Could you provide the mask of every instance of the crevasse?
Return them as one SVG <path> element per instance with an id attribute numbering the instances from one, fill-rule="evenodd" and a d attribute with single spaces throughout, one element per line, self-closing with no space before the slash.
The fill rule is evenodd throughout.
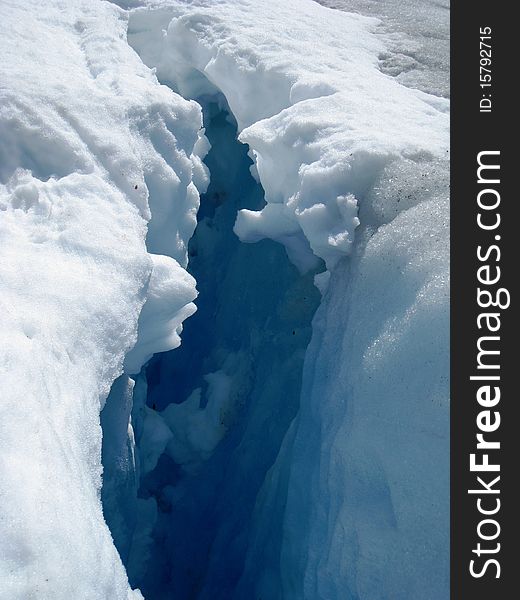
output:
<path id="1" fill-rule="evenodd" d="M 7 260 L 1 260 L 2 328 L 7 334 L 1 361 L 6 419 L 1 419 L 1 576 L 10 599 L 139 598 L 129 587 L 122 560 L 133 585 L 140 585 L 149 599 L 168 598 L 435 600 L 448 596 L 448 219 L 447 162 L 449 103 L 443 98 L 401 86 L 399 79 L 379 69 L 387 48 L 374 19 L 328 10 L 308 0 L 120 1 L 129 11 L 98 1 L 49 2 L 45 7 L 31 1 L 6 5 L 0 40 L 3 55 L 0 113 L 0 233 Z M 206 195 L 207 175 L 200 159 L 208 152 L 202 125 L 213 146 L 206 159 L 213 177 Z M 102 406 L 104 487 L 101 483 L 99 412 Z M 35 68 L 34 56 L 44 48 L 46 69 Z M 101 512 L 99 493 L 119 554 L 115 550 Z M 196 294 L 193 274 L 197 278 L 199 312 L 192 316 Z M 16 39 L 28 39 L 21 52 Z"/>
<path id="2" fill-rule="evenodd" d="M 174 2 L 157 11 L 137 10 L 130 18 L 129 41 L 149 66 L 156 67 L 160 80 L 189 97 L 221 98 L 238 124 L 239 140 L 248 144 L 254 172 L 265 190 L 266 207 L 242 206 L 233 230 L 247 243 L 267 238 L 282 242 L 292 262 L 304 273 L 317 268 L 316 256 L 326 261 L 327 271 L 315 279 L 324 296 L 312 325 L 313 335 L 305 357 L 299 408 L 257 496 L 239 572 L 231 554 L 221 562 L 213 546 L 203 581 L 197 578 L 196 597 L 215 597 L 320 598 L 437 598 L 448 593 L 448 522 L 439 515 L 448 515 L 447 368 L 447 147 L 447 101 L 405 87 L 378 70 L 376 58 L 383 45 L 369 32 L 375 22 L 353 15 L 330 14 L 310 2 L 262 5 L 246 2 L 238 12 L 231 2 L 221 2 L 217 19 L 209 3 Z M 336 51 L 334 65 L 318 50 L 333 45 Z M 160 43 L 151 43 L 166 20 L 169 24 Z M 307 38 L 309 30 L 326 21 L 318 37 Z M 233 534 L 240 539 L 244 532 L 237 528 Z M 302 53 L 302 39 L 310 43 Z"/>
<path id="3" fill-rule="evenodd" d="M 197 313 L 185 323 L 181 348 L 155 357 L 138 378 L 142 396 L 136 400 L 133 415 L 140 465 L 139 498 L 125 516 L 126 527 L 120 527 L 121 511 L 114 504 L 110 482 L 104 497 L 105 513 L 121 555 L 126 556 L 130 583 L 140 588 L 146 598 L 235 598 L 237 585 L 243 573 L 257 497 L 268 470 L 272 467 L 283 439 L 298 409 L 304 353 L 311 334 L 310 323 L 320 297 L 310 272 L 303 277 L 289 261 L 283 247 L 267 239 L 255 245 L 242 244 L 232 231 L 238 208 L 258 209 L 264 205 L 262 189 L 250 174 L 247 147 L 236 141 L 236 129 L 228 115 L 213 104 L 205 110 L 206 133 L 212 147 L 206 159 L 211 175 L 210 187 L 201 200 L 197 227 L 189 246 L 189 270 L 198 283 Z M 106 431 L 108 445 L 114 434 Z M 249 593 L 241 592 L 238 597 L 249 597 Z"/>

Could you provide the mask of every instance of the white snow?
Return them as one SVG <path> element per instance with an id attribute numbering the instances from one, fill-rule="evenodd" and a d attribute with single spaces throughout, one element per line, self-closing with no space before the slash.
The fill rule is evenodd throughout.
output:
<path id="1" fill-rule="evenodd" d="M 439 96 L 449 97 L 450 85 L 450 21 L 449 16 L 450 0 L 379 0 L 375 2 L 371 0 L 315 0 L 323 5 L 346 11 L 377 17 L 381 21 L 377 32 L 385 41 L 386 49 L 379 57 L 381 70 L 395 77 L 403 84 Z"/>
<path id="2" fill-rule="evenodd" d="M 195 281 L 172 257 L 160 255 L 151 255 L 153 266 L 147 289 L 146 301 L 139 316 L 137 341 L 134 347 L 126 354 L 124 366 L 126 372 L 132 374 L 138 373 L 143 365 L 157 352 L 163 352 L 177 347 L 181 344 L 180 336 L 183 321 L 194 313 L 196 308 L 192 301 L 196 298 Z"/>
<path id="3" fill-rule="evenodd" d="M 150 353 L 177 345 L 180 321 L 193 311 L 194 283 L 178 264 L 186 265 L 186 244 L 194 229 L 199 189 L 205 186 L 200 108 L 163 87 L 126 42 L 126 13 L 105 1 L 40 2 L 30 1 L 2 3 L 0 87 L 0 326 L 2 333 L 0 364 L 2 391 L 0 430 L 0 596 L 10 600 L 128 599 L 142 596 L 130 591 L 124 569 L 103 518 L 99 495 L 101 483 L 101 434 L 98 415 L 114 379 L 122 373 L 124 355 L 136 342 L 138 317 L 146 300 L 139 332 L 139 358 L 133 357 L 134 366 Z M 171 257 L 152 256 L 149 252 L 163 252 Z M 151 217 L 150 238 L 146 240 L 148 221 Z"/>
<path id="4" fill-rule="evenodd" d="M 102 0 L 4 0 L 0 30 L 0 306 L 2 394 L 0 428 L 0 594 L 10 600 L 127 600 L 143 597 L 131 588 L 101 511 L 101 411 L 114 380 L 104 419 L 108 503 L 121 506 L 121 522 L 112 522 L 113 536 L 124 540 L 128 569 L 139 577 L 152 544 L 159 511 L 155 498 L 136 498 L 138 474 L 151 474 L 164 454 L 193 475 L 225 439 L 241 394 L 262 400 L 250 408 L 245 441 L 236 447 L 251 461 L 257 453 L 273 457 L 247 531 L 246 567 L 233 583 L 233 598 L 437 600 L 448 595 L 448 239 L 447 166 L 449 103 L 445 98 L 409 87 L 415 80 L 402 74 L 406 60 L 389 53 L 377 19 L 323 8 L 310 0 L 161 0 L 118 2 L 130 12 Z M 199 103 L 183 99 L 172 90 L 205 103 L 212 99 L 229 110 L 254 162 L 252 171 L 264 187 L 266 206 L 260 211 L 240 210 L 234 230 L 244 243 L 269 238 L 282 243 L 301 273 L 328 268 L 314 278 L 322 294 L 305 360 L 299 411 L 278 452 L 268 432 L 277 430 L 278 379 L 286 378 L 296 390 L 301 382 L 289 380 L 299 327 L 309 327 L 298 286 L 291 284 L 280 313 L 265 322 L 293 330 L 280 340 L 254 322 L 255 369 L 269 368 L 255 389 L 249 390 L 251 353 L 238 345 L 247 377 L 234 368 L 205 371 L 205 407 L 201 407 L 202 387 L 197 387 L 185 402 L 157 412 L 146 406 L 145 376 L 129 380 L 153 354 L 179 346 L 183 320 L 194 312 L 195 282 L 186 272 L 187 244 L 195 228 L 199 197 L 209 181 L 202 159 L 208 150 Z M 218 316 L 218 327 L 232 328 L 242 294 L 240 277 L 251 265 L 242 257 L 219 279 L 226 303 Z M 247 497 L 249 479 L 264 477 L 265 471 L 242 472 L 242 454 L 231 457 Z M 278 290 L 258 290 L 247 296 L 258 307 Z M 190 481 L 184 488 L 203 495 L 205 482 Z M 174 504 L 178 491 L 168 483 L 163 496 Z M 205 236 L 208 244 L 219 247 L 216 229 Z M 141 418 L 130 422 L 131 395 Z M 223 524 L 218 542 L 223 546 L 230 535 Z M 134 429 L 142 456 L 134 457 Z M 209 582 L 204 597 L 218 598 Z"/>
<path id="5" fill-rule="evenodd" d="M 156 1 L 148 4 L 161 10 L 139 9 L 131 14 L 129 40 L 146 63 L 157 68 L 158 77 L 188 97 L 210 96 L 222 92 L 238 124 L 241 141 L 249 145 L 268 204 L 280 206 L 255 219 L 249 213 L 239 216 L 236 232 L 245 242 L 267 237 L 283 242 L 297 265 L 314 265 L 307 244 L 294 240 L 304 238 L 316 256 L 324 259 L 331 269 L 342 256 L 350 254 L 358 221 L 354 209 L 343 210 L 343 196 L 349 195 L 351 208 L 365 194 L 384 165 L 396 159 L 444 156 L 448 147 L 448 101 L 407 88 L 378 68 L 378 56 L 386 49 L 381 40 L 373 34 L 379 21 L 358 15 L 324 9 L 310 0 L 264 1 L 243 0 L 239 7 L 231 0 L 218 2 L 218 12 L 214 2 L 202 0 L 194 4 L 180 0 Z"/>

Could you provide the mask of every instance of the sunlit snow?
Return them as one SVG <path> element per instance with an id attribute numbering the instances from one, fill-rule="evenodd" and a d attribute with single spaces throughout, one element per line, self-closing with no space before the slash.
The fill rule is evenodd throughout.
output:
<path id="1" fill-rule="evenodd" d="M 449 241 L 448 164 L 449 132 L 447 5 L 427 1 L 311 0 L 69 0 L 4 0 L 0 6 L 0 327 L 3 335 L 0 350 L 0 597 L 9 600 L 189 600 L 398 600 L 447 598 L 449 581 L 448 272 Z"/>

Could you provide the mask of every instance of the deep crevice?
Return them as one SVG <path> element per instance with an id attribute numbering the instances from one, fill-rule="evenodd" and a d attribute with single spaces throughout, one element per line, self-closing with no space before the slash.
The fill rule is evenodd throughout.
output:
<path id="1" fill-rule="evenodd" d="M 234 121 L 214 103 L 205 107 L 206 132 L 212 147 L 205 161 L 211 172 L 209 189 L 201 198 L 197 228 L 189 246 L 189 271 L 196 279 L 199 292 L 197 313 L 185 322 L 181 348 L 154 356 L 139 377 L 134 396 L 133 418 L 141 467 L 137 501 L 126 508 L 126 525 L 132 529 L 131 535 L 120 527 L 121 515 L 106 515 L 133 587 L 139 587 L 147 600 L 162 600 L 254 598 L 247 582 L 241 581 L 250 536 L 252 515 L 262 484 L 279 451 L 283 438 L 298 409 L 304 355 L 311 336 L 311 320 L 319 302 L 319 294 L 313 284 L 313 272 L 302 276 L 290 262 L 282 246 L 267 239 L 254 244 L 242 244 L 232 231 L 238 209 L 245 208 L 259 210 L 264 204 L 262 187 L 252 178 L 247 146 L 238 142 Z M 165 426 L 174 434 L 154 467 L 148 473 L 142 462 L 164 444 Z M 105 509 L 120 511 L 104 496 Z"/>

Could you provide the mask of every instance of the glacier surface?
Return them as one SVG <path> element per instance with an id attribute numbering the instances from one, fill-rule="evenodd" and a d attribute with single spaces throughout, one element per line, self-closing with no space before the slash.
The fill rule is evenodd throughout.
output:
<path id="1" fill-rule="evenodd" d="M 149 600 L 211 599 L 370 600 L 448 598 L 449 516 L 448 305 L 449 297 L 448 176 L 449 104 L 444 86 L 445 56 L 440 50 L 435 65 L 421 59 L 428 53 L 412 44 L 418 6 L 404 20 L 389 0 L 380 11 L 389 21 L 326 8 L 310 0 L 159 0 L 46 2 L 6 0 L 2 4 L 0 88 L 0 266 L 2 411 L 0 445 L 0 578 L 3 596 L 10 599 L 124 599 L 145 597 Z M 367 2 L 331 0 L 329 4 L 367 13 Z M 420 67 L 409 69 L 414 51 Z"/>

